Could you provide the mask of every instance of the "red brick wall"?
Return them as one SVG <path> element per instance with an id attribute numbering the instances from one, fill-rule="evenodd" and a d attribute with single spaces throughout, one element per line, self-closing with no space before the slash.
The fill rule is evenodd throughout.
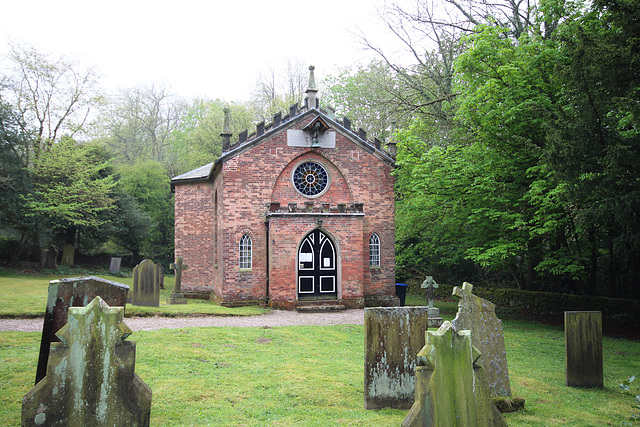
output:
<path id="1" fill-rule="evenodd" d="M 355 214 L 309 215 L 300 215 L 284 213 L 271 215 L 269 223 L 270 258 L 270 301 L 273 306 L 284 307 L 294 305 L 297 298 L 297 254 L 300 243 L 307 234 L 318 227 L 318 220 L 322 221 L 321 230 L 330 236 L 336 245 L 338 264 L 338 300 L 355 300 L 363 298 L 362 246 L 361 241 L 363 216 Z"/>
<path id="2" fill-rule="evenodd" d="M 364 202 L 364 216 L 337 214 L 323 217 L 322 229 L 332 236 L 340 251 L 341 261 L 338 277 L 340 298 L 355 299 L 370 295 L 393 295 L 395 291 L 395 240 L 393 179 L 391 166 L 337 132 L 335 149 L 287 147 L 287 131 L 283 130 L 265 141 L 225 161 L 213 184 L 176 184 L 176 255 L 181 251 L 190 267 L 183 279 L 185 289 L 205 288 L 213 291 L 222 302 L 259 300 L 267 297 L 267 275 L 271 274 L 269 296 L 274 301 L 296 303 L 296 258 L 298 245 L 305 235 L 316 226 L 316 217 L 273 216 L 269 218 L 270 261 L 267 257 L 267 207 L 270 202 L 280 202 L 284 211 L 289 203 L 296 203 L 301 210 L 306 201 L 313 200 L 316 207 L 328 202 L 334 209 L 338 203 Z M 331 177 L 329 189 L 319 197 L 311 199 L 301 195 L 291 186 L 291 174 L 295 166 L 303 160 L 316 160 L 324 165 Z M 239 270 L 239 240 L 245 232 L 251 236 L 253 261 L 251 270 Z M 369 268 L 369 236 L 375 231 L 381 239 L 381 267 Z M 214 189 L 218 195 L 218 222 L 213 222 Z M 301 129 L 310 122 L 311 118 L 292 128 Z M 212 243 L 215 235 L 218 245 L 215 251 Z"/>
<path id="3" fill-rule="evenodd" d="M 213 237 L 214 215 L 212 186 L 210 182 L 200 182 L 175 185 L 175 256 L 182 256 L 189 268 L 182 273 L 182 290 L 187 291 L 211 291 L 214 274 L 212 259 L 214 246 Z"/>

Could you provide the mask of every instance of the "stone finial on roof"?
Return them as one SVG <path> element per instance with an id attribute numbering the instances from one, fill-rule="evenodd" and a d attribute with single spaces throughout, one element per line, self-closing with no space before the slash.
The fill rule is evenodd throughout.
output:
<path id="1" fill-rule="evenodd" d="M 230 131 L 230 109 L 227 107 L 223 108 L 224 115 L 224 119 L 223 130 L 221 134 L 222 140 L 222 147 L 223 151 L 228 151 L 230 146 L 230 140 L 232 135 Z"/>
<path id="2" fill-rule="evenodd" d="M 390 133 L 390 137 L 387 143 L 389 153 L 393 159 L 396 159 L 397 153 L 397 141 L 395 140 L 395 136 L 396 124 L 394 120 L 391 125 Z"/>
<path id="3" fill-rule="evenodd" d="M 317 108 L 317 96 L 316 98 L 317 91 L 314 73 L 315 68 L 312 64 L 309 68 L 310 73 L 309 74 L 309 83 L 308 87 L 306 91 L 307 97 L 307 106 L 309 109 L 313 108 Z"/>

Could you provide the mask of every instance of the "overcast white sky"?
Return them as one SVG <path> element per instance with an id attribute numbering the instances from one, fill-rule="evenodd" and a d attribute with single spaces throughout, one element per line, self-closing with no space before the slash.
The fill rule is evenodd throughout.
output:
<path id="1" fill-rule="evenodd" d="M 109 1 L 83 0 L 17 0 L 3 2 L 0 29 L 0 55 L 6 55 L 9 42 L 24 43 L 57 56 L 64 54 L 80 57 L 84 63 L 95 66 L 102 76 L 101 83 L 107 89 L 125 88 L 154 83 L 164 83 L 176 93 L 185 97 L 221 98 L 228 101 L 248 99 L 259 72 L 269 67 L 277 68 L 288 58 L 315 65 L 317 79 L 336 72 L 337 68 L 370 61 L 375 55 L 364 49 L 353 32 L 363 31 L 367 36 L 385 43 L 393 41 L 376 19 L 375 11 L 385 0 L 182 0 L 113 0 Z"/>

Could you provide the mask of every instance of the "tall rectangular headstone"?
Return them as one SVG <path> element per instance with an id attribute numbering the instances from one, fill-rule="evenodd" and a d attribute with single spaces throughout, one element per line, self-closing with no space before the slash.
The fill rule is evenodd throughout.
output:
<path id="1" fill-rule="evenodd" d="M 49 283 L 47 304 L 44 319 L 35 384 L 39 382 L 47 374 L 47 364 L 51 343 L 60 341 L 55 335 L 67 322 L 69 307 L 84 307 L 98 295 L 107 303 L 114 306 L 125 306 L 129 287 L 123 284 L 96 277 L 87 277 L 70 278 L 55 280 Z"/>
<path id="2" fill-rule="evenodd" d="M 52 269 L 57 269 L 57 258 L 59 253 L 57 249 L 56 249 L 54 245 L 50 245 L 50 247 L 42 252 L 42 257 L 41 268 Z"/>
<path id="3" fill-rule="evenodd" d="M 111 273 L 116 273 L 120 271 L 122 257 L 111 257 L 109 271 Z"/>
<path id="4" fill-rule="evenodd" d="M 566 377 L 566 385 L 573 387 L 603 387 L 603 358 L 602 335 L 602 313 L 598 311 L 567 311 L 564 317 L 565 325 Z"/>
<path id="5" fill-rule="evenodd" d="M 68 322 L 56 333 L 62 342 L 52 343 L 48 364 L 49 368 L 46 376 L 25 395 L 22 402 L 22 426 L 149 426 L 152 394 L 151 390 L 135 373 L 135 343 L 125 340 L 133 331 L 124 324 L 124 307 L 111 307 L 97 295 L 86 307 L 70 307 L 68 311 Z"/>
<path id="6" fill-rule="evenodd" d="M 425 344 L 425 331 L 429 328 L 428 307 L 376 307 L 374 308 L 365 308 L 365 360 L 364 385 L 365 403 L 365 409 L 378 409 L 387 407 L 403 409 L 411 408 L 414 400 L 415 380 L 414 370 L 417 364 L 417 355 L 419 351 Z"/>
<path id="7" fill-rule="evenodd" d="M 70 244 L 63 247 L 63 253 L 61 261 L 61 265 L 70 266 L 74 266 L 75 249 L 75 245 Z"/>
<path id="8" fill-rule="evenodd" d="M 160 287 L 162 278 L 161 265 L 153 263 L 151 259 L 145 259 L 133 269 L 133 286 L 130 298 L 131 304 L 141 306 L 159 306 L 159 301 Z"/>

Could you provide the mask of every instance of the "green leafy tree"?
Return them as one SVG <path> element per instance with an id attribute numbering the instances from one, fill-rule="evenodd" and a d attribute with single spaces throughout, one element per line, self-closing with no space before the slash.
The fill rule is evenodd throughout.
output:
<path id="1" fill-rule="evenodd" d="M 142 250 L 148 257 L 159 257 L 168 263 L 173 252 L 174 240 L 174 233 L 173 198 L 170 187 L 170 179 L 159 162 L 148 161 L 129 166 L 120 166 L 119 171 L 120 178 L 119 183 L 120 190 L 134 199 L 142 212 L 151 219 L 151 230 L 148 237 L 143 241 Z M 145 221 L 142 217 L 138 221 Z M 140 216 L 135 213 L 131 214 Z"/>
<path id="2" fill-rule="evenodd" d="M 337 116 L 347 116 L 351 121 L 354 129 L 363 128 L 372 136 L 384 140 L 388 137 L 394 126 L 404 126 L 406 119 L 406 112 L 398 100 L 402 91 L 394 71 L 384 62 L 378 60 L 372 62 L 365 67 L 347 68 L 341 70 L 337 76 L 329 76 L 323 80 L 327 95 L 323 102 L 334 107 Z"/>
<path id="3" fill-rule="evenodd" d="M 0 228 L 3 236 L 10 240 L 15 240 L 17 249 L 10 253 L 14 261 L 19 258 L 28 242 L 35 227 L 35 219 L 26 216 L 25 196 L 31 191 L 31 182 L 29 174 L 22 161 L 22 155 L 29 143 L 30 136 L 24 132 L 25 127 L 19 115 L 11 107 L 0 99 L 0 198 L 2 202 L 0 206 Z"/>
<path id="4" fill-rule="evenodd" d="M 211 101 L 198 99 L 194 101 L 183 117 L 171 136 L 168 162 L 171 174 L 175 176 L 214 161 L 222 154 L 222 139 L 220 135 L 223 131 L 225 103 L 219 100 Z M 248 107 L 240 104 L 233 104 L 229 106 L 231 111 L 230 130 L 235 135 L 251 126 L 252 114 Z"/>
<path id="5" fill-rule="evenodd" d="M 65 243 L 74 243 L 77 236 L 83 228 L 98 228 L 104 225 L 108 220 L 100 214 L 113 208 L 114 200 L 112 192 L 116 184 L 114 177 L 110 172 L 109 160 L 101 148 L 93 144 L 79 144 L 70 138 L 63 138 L 60 142 L 50 147 L 46 155 L 42 155 L 35 161 L 31 172 L 33 181 L 33 192 L 26 196 L 28 215 L 41 218 L 47 221 L 46 225 L 54 231 L 63 232 L 69 237 Z M 47 244 L 52 242 L 39 242 Z"/>
<path id="6" fill-rule="evenodd" d="M 133 263 L 137 263 L 142 259 L 141 255 L 151 236 L 154 222 L 150 215 L 144 212 L 134 197 L 122 191 L 118 196 L 112 220 L 109 225 L 109 235 L 112 241 L 125 250 L 131 252 Z"/>

